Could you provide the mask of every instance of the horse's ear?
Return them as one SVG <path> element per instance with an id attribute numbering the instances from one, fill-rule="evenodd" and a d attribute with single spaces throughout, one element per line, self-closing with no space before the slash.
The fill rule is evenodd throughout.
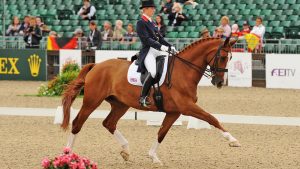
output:
<path id="1" fill-rule="evenodd" d="M 227 37 L 224 43 L 223 47 L 229 46 L 228 45 L 230 41 L 230 37 Z"/>

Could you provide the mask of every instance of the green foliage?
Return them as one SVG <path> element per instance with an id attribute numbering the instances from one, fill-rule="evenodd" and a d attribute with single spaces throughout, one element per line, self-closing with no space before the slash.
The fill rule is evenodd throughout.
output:
<path id="1" fill-rule="evenodd" d="M 77 77 L 80 71 L 80 69 L 78 65 L 72 62 L 65 64 L 63 68 L 62 73 L 56 77 L 52 80 L 48 82 L 48 85 L 41 85 L 38 90 L 38 96 L 61 96 L 66 86 Z"/>

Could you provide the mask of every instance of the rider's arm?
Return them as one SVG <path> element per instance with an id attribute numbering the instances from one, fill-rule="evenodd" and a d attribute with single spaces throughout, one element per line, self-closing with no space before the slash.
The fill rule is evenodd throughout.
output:
<path id="1" fill-rule="evenodd" d="M 159 35 L 160 37 L 159 38 L 160 40 L 159 41 L 161 44 L 169 47 L 172 46 L 172 45 L 167 42 L 161 34 Z"/>
<path id="2" fill-rule="evenodd" d="M 138 21 L 137 26 L 137 33 L 143 43 L 144 44 L 148 46 L 152 47 L 158 50 L 160 50 L 162 45 L 156 41 L 151 37 L 147 31 L 144 31 L 147 29 L 145 25 L 142 21 Z"/>

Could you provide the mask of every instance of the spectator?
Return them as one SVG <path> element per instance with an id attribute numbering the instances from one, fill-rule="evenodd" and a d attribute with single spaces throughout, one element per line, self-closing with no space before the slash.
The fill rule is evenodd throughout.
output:
<path id="1" fill-rule="evenodd" d="M 73 35 L 74 34 L 73 38 L 77 38 L 78 40 L 78 45 L 79 43 L 81 44 L 80 47 L 78 46 L 77 45 L 76 49 L 86 49 L 88 46 L 88 39 L 85 37 L 83 32 L 82 29 L 78 28 L 74 31 Z"/>
<path id="2" fill-rule="evenodd" d="M 172 26 L 180 26 L 182 22 L 182 21 L 186 21 L 187 20 L 187 16 L 186 15 L 182 13 L 182 8 L 180 4 L 179 3 L 175 3 L 173 7 L 173 12 L 169 14 L 168 18 L 169 20 L 169 25 Z"/>
<path id="3" fill-rule="evenodd" d="M 188 0 L 183 4 L 188 5 L 192 5 L 193 9 L 194 8 L 198 5 L 198 3 L 194 1 L 196 0 Z"/>
<path id="4" fill-rule="evenodd" d="M 213 36 L 213 37 L 218 38 L 223 38 L 224 37 L 223 33 L 224 35 L 224 29 L 220 27 L 216 28 L 214 33 Z"/>
<path id="5" fill-rule="evenodd" d="M 25 31 L 25 29 L 26 31 L 30 24 L 30 17 L 29 16 L 25 16 L 23 20 L 23 23 L 21 24 L 20 31 L 20 35 L 24 35 Z"/>
<path id="6" fill-rule="evenodd" d="M 78 14 L 82 19 L 87 20 L 95 20 L 96 18 L 96 9 L 92 4 L 91 6 L 90 0 L 84 0 L 83 3 L 84 3 L 83 7 L 79 10 Z"/>
<path id="7" fill-rule="evenodd" d="M 6 32 L 7 37 L 8 36 L 19 36 L 20 34 L 20 27 L 21 27 L 19 19 L 17 16 L 14 16 L 12 21 L 11 26 L 10 24 Z"/>
<path id="8" fill-rule="evenodd" d="M 159 31 L 163 37 L 165 37 L 167 29 L 166 25 L 165 25 L 163 17 L 161 15 L 157 15 L 156 18 L 156 23 L 158 27 Z"/>
<path id="9" fill-rule="evenodd" d="M 112 39 L 111 38 L 113 37 L 113 32 L 111 28 L 111 23 L 109 21 L 105 21 L 103 27 L 104 25 L 104 30 L 101 32 L 102 36 L 102 40 L 104 41 L 108 41 Z"/>
<path id="10" fill-rule="evenodd" d="M 223 36 L 226 38 L 231 36 L 231 29 L 229 25 L 230 22 L 228 17 L 226 16 L 224 16 L 222 17 L 220 22 L 221 22 L 220 28 L 224 29 L 222 30 L 224 31 Z"/>
<path id="11" fill-rule="evenodd" d="M 134 44 L 136 41 L 137 34 L 134 30 L 134 28 L 132 24 L 128 24 L 127 28 L 127 32 L 124 36 L 122 42 L 122 43 L 129 44 Z"/>
<path id="12" fill-rule="evenodd" d="M 204 28 L 201 32 L 201 38 L 200 36 L 201 39 L 210 38 L 211 37 L 210 34 L 209 30 L 206 28 Z"/>
<path id="13" fill-rule="evenodd" d="M 102 41 L 101 33 L 97 28 L 97 26 L 95 22 L 93 21 L 91 21 L 89 25 L 90 29 L 89 38 L 88 36 L 88 41 L 91 45 L 90 44 L 91 49 L 95 50 L 97 49 L 101 49 Z"/>
<path id="14" fill-rule="evenodd" d="M 263 21 L 261 17 L 257 17 L 256 21 L 256 25 L 254 26 L 252 31 L 249 33 L 254 34 L 260 38 L 260 42 L 258 46 L 257 44 L 256 51 L 259 52 L 260 52 L 263 46 L 263 42 L 265 31 L 265 27 L 262 23 Z"/>
<path id="15" fill-rule="evenodd" d="M 124 35 L 126 32 L 127 31 L 123 29 L 123 22 L 121 20 L 117 20 L 115 24 L 115 28 L 113 34 L 113 39 L 116 40 L 120 41 L 122 40 Z"/>
<path id="16" fill-rule="evenodd" d="M 41 18 L 40 17 L 36 17 L 36 21 L 37 27 L 38 25 L 42 32 L 42 35 L 46 35 L 45 34 L 50 32 L 50 30 L 47 25 L 46 25 L 43 23 Z"/>
<path id="17" fill-rule="evenodd" d="M 40 41 L 42 38 L 42 34 L 40 29 L 37 25 L 36 23 L 36 19 L 35 17 L 31 17 L 30 20 L 30 24 L 28 28 L 24 31 L 24 40 L 26 43 L 26 48 L 39 48 Z"/>
<path id="18" fill-rule="evenodd" d="M 74 31 L 73 35 L 74 33 L 74 36 L 72 37 L 80 38 L 84 36 L 82 29 L 78 28 Z"/>
<path id="19" fill-rule="evenodd" d="M 247 21 L 244 21 L 243 26 L 243 30 L 241 32 L 242 37 L 243 36 L 250 33 L 251 31 L 250 26 Z"/>
<path id="20" fill-rule="evenodd" d="M 166 1 L 165 5 L 162 1 L 162 7 L 160 11 L 161 14 L 162 12 L 166 14 L 170 14 L 172 12 L 173 4 L 172 0 L 166 0 Z"/>
<path id="21" fill-rule="evenodd" d="M 58 37 L 57 33 L 54 31 L 50 31 L 49 33 L 49 37 L 56 38 Z"/>
<path id="22" fill-rule="evenodd" d="M 231 36 L 237 38 L 240 36 L 242 36 L 239 30 L 239 26 L 237 24 L 233 24 L 232 27 L 232 29 Z"/>

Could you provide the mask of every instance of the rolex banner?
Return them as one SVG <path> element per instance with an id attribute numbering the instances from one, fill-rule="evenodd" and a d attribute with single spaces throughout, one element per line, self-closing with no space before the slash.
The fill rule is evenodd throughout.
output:
<path id="1" fill-rule="evenodd" d="M 4 50 L 0 50 L 0 80 L 21 80 L 38 81 L 42 81 L 46 80 L 46 54 L 45 50 L 24 50 L 6 49 L 2 49 Z"/>

